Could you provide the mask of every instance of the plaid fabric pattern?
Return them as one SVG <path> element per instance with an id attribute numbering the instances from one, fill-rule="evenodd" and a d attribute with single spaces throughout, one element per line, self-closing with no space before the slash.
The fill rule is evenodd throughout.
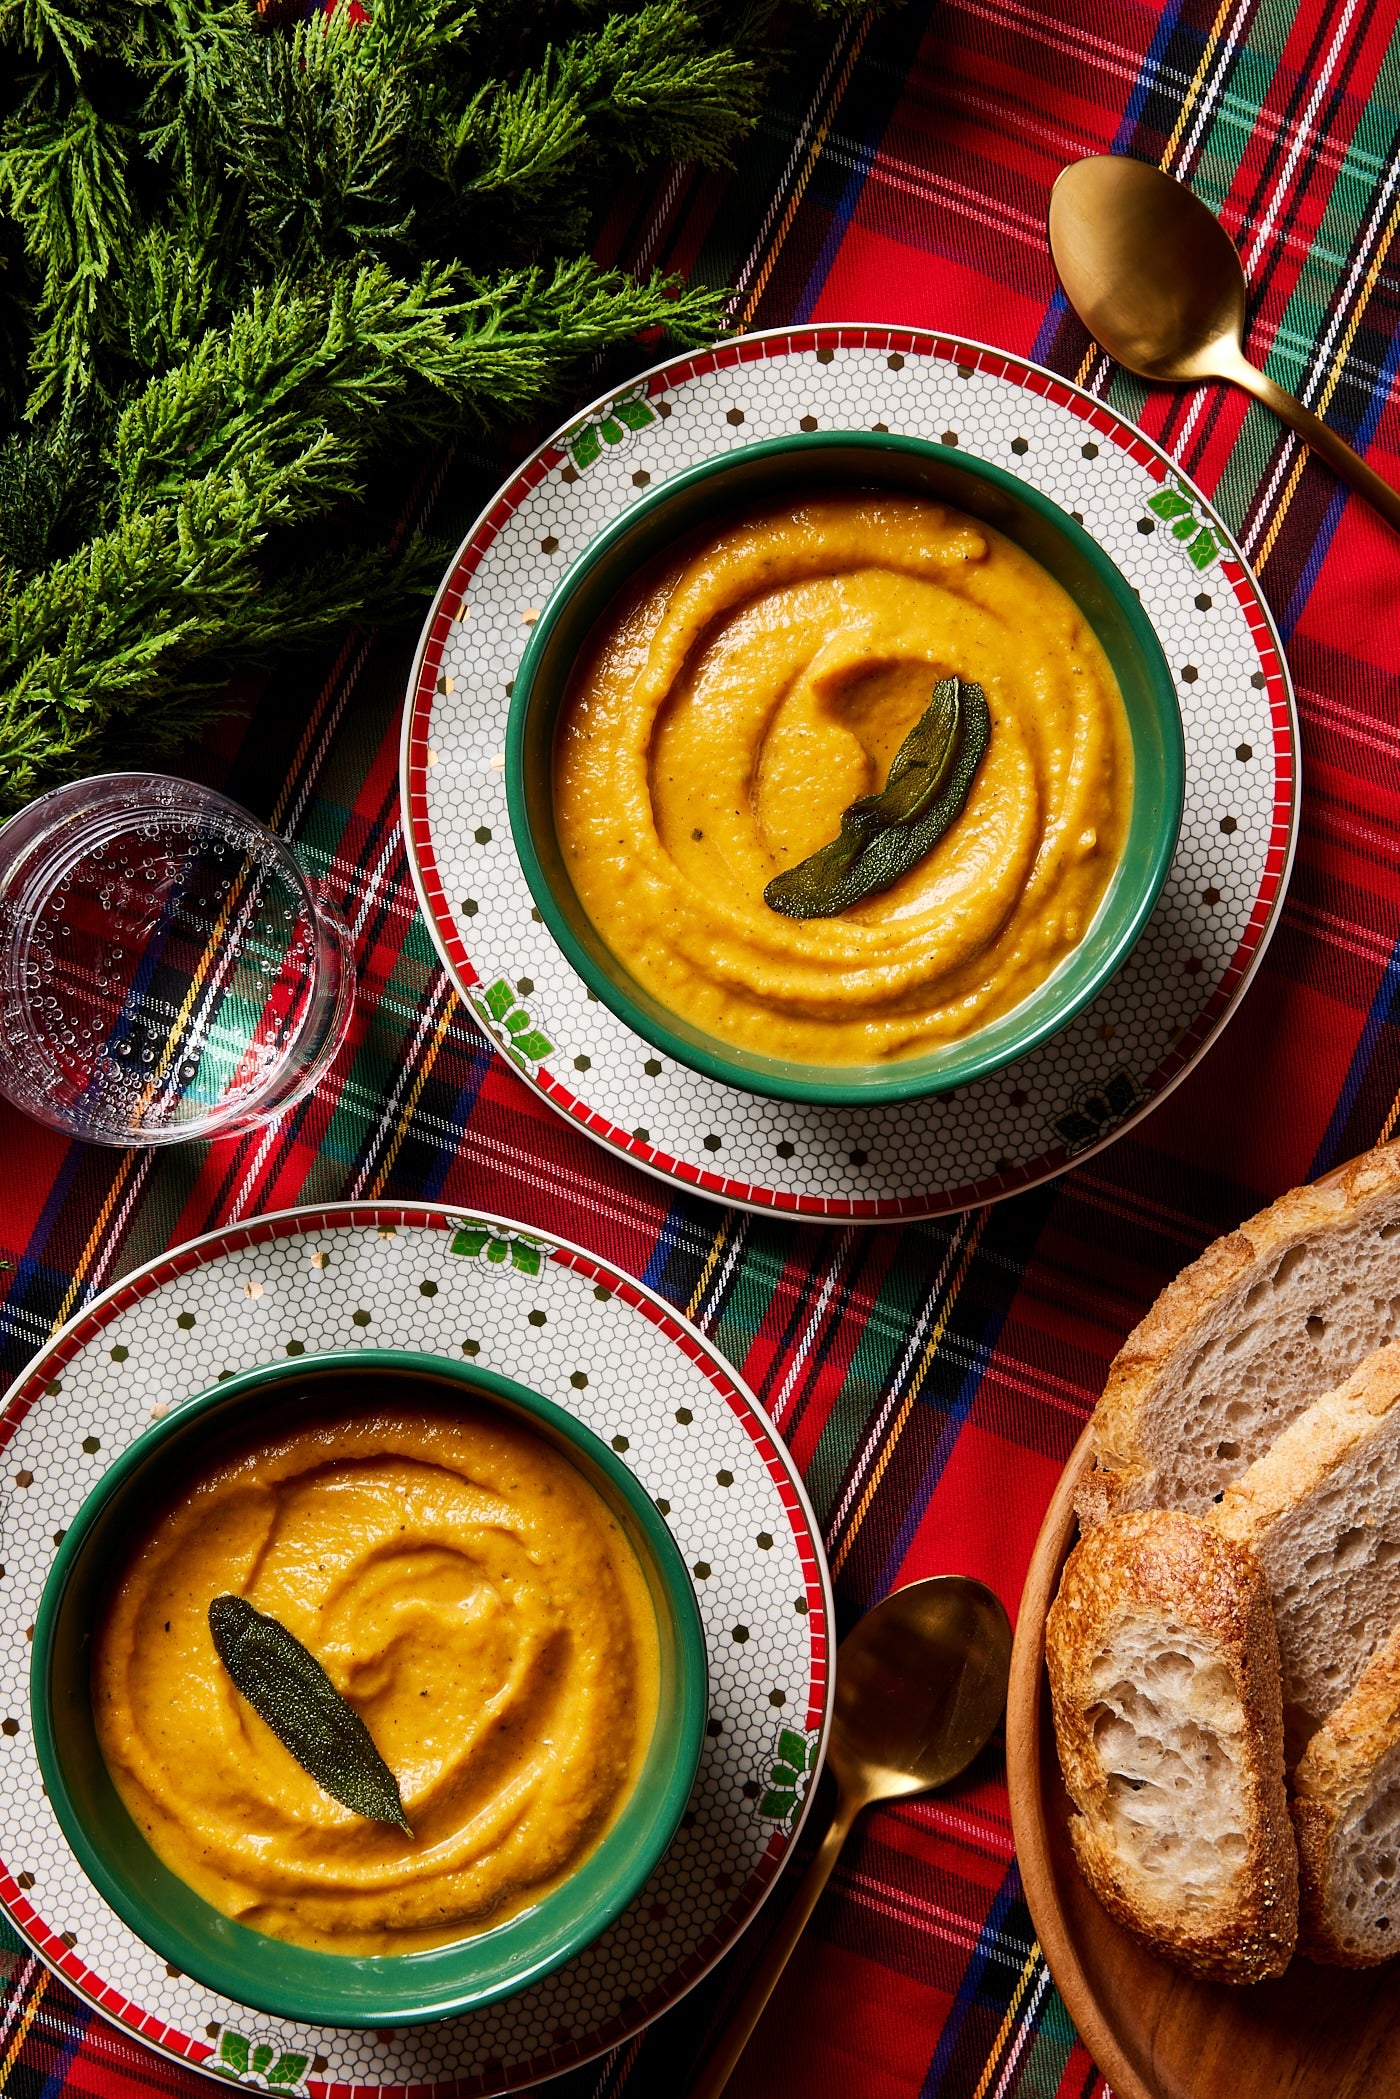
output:
<path id="1" fill-rule="evenodd" d="M 1400 629 L 1392 615 L 1400 553 L 1395 538 L 1242 393 L 1151 391 L 1106 365 L 1058 296 L 1042 232 L 1048 189 L 1061 164 L 1088 151 L 1132 152 L 1190 181 L 1241 244 L 1251 283 L 1251 353 L 1400 482 L 1400 270 L 1400 37 L 1396 0 L 1116 0 L 914 0 L 881 17 L 795 23 L 780 89 L 730 176 L 685 169 L 619 200 L 602 236 L 604 256 L 733 283 L 737 324 L 873 319 L 960 331 L 1046 362 L 1140 421 L 1212 492 L 1255 563 L 1285 638 L 1299 692 L 1304 742 L 1303 826 L 1292 890 L 1268 959 L 1222 1043 L 1145 1124 L 1064 1180 L 988 1210 L 895 1231 L 797 1226 L 725 1212 L 632 1171 L 552 1115 L 491 1056 L 449 991 L 412 898 L 398 821 L 396 727 L 411 643 L 349 639 L 320 665 L 281 677 L 199 760 L 211 780 L 295 837 L 344 902 L 357 939 L 362 990 L 351 1039 L 330 1082 L 274 1129 L 209 1148 L 122 1154 L 76 1148 L 7 1115 L 0 1343 L 10 1372 L 97 1288 L 178 1239 L 263 1208 L 344 1195 L 430 1196 L 507 1211 L 578 1238 L 655 1286 L 713 1337 L 758 1392 L 798 1456 L 825 1527 L 847 1619 L 901 1581 L 955 1568 L 983 1576 L 1013 1609 L 1044 1505 L 1124 1334 L 1179 1265 L 1262 1201 L 1392 1132 L 1400 1112 L 1400 792 Z M 1104 2090 L 1039 1960 L 1016 1872 L 996 1746 L 948 1796 L 878 1812 L 859 1829 L 731 2089 L 739 2099 L 787 2090 L 882 2099 L 1088 2099 Z M 205 2084 L 114 2033 L 8 1938 L 0 1946 L 0 2092 L 19 2099 L 199 2092 Z M 739 1954 L 642 2038 L 555 2086 L 562 2099 L 648 2099 L 680 2090 L 767 1930 L 762 1918 Z M 496 454 L 459 452 L 427 468 L 386 531 L 424 517 L 444 536 L 461 527 L 530 435 L 515 432 Z"/>

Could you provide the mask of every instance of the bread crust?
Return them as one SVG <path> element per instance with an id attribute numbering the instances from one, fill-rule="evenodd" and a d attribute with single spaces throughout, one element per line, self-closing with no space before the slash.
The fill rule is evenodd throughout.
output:
<path id="1" fill-rule="evenodd" d="M 1400 1949 L 1378 1951 L 1358 1941 L 1334 1895 L 1338 1847 L 1347 1817 L 1363 1805 L 1380 1761 L 1400 1746 L 1400 1625 L 1370 1661 L 1348 1697 L 1334 1710 L 1311 1740 L 1293 1775 L 1294 1797 L 1291 1807 L 1300 1868 L 1300 1951 L 1317 1962 L 1358 1968 L 1376 1965 Z"/>
<path id="2" fill-rule="evenodd" d="M 1095 1894 L 1114 1917 L 1169 1959 L 1205 1980 L 1246 1984 L 1283 1972 L 1293 1952 L 1297 1930 L 1297 1859 L 1285 1794 L 1279 1668 L 1274 1621 L 1265 1582 L 1255 1556 L 1185 1513 L 1146 1510 L 1111 1518 L 1086 1532 L 1065 1566 L 1058 1595 L 1047 1616 L 1046 1651 L 1056 1735 L 1066 1787 L 1078 1812 L 1070 1821 L 1070 1836 L 1081 1868 Z M 1243 1709 L 1242 1758 L 1247 1835 L 1247 1852 L 1226 1893 L 1208 1909 L 1148 1910 L 1114 1850 L 1108 1776 L 1094 1738 L 1092 1714 L 1102 1706 L 1091 1666 L 1127 1612 L 1158 1612 L 1209 1640 L 1226 1667 Z"/>
<path id="3" fill-rule="evenodd" d="M 1194 1351 L 1202 1327 L 1228 1292 L 1270 1272 L 1285 1253 L 1349 1222 L 1360 1208 L 1385 1205 L 1400 1197 L 1400 1139 L 1358 1157 L 1326 1187 L 1308 1184 L 1290 1191 L 1214 1243 L 1170 1282 L 1123 1344 L 1113 1362 L 1093 1417 L 1095 1464 L 1076 1496 L 1076 1510 L 1085 1526 L 1102 1521 L 1115 1512 L 1152 1505 L 1155 1499 L 1155 1468 L 1144 1432 L 1155 1402 L 1187 1354 Z"/>

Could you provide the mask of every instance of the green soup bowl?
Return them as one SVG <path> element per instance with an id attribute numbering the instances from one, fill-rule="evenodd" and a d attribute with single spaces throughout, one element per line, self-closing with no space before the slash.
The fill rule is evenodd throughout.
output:
<path id="1" fill-rule="evenodd" d="M 104 1899 L 144 1941 L 183 1972 L 239 2004 L 302 2023 L 363 2028 L 407 2025 L 457 2015 L 515 1993 L 561 1966 L 598 1936 L 638 1893 L 672 1840 L 692 1789 L 709 1713 L 706 1650 L 700 1615 L 684 1560 L 651 1498 L 610 1448 L 560 1406 L 500 1375 L 396 1350 L 307 1357 L 238 1374 L 183 1404 L 128 1448 L 88 1497 L 62 1542 L 43 1594 L 34 1634 L 30 1697 L 35 1741 L 47 1794 L 79 1862 Z M 563 1883 L 495 1928 L 432 1950 L 362 1957 L 308 1949 L 251 1930 L 217 1911 L 161 1863 L 123 1804 L 101 1754 L 94 1722 L 91 1679 L 94 1632 L 132 1548 L 160 1509 L 229 1450 L 284 1433 L 300 1411 L 318 1419 L 387 1405 L 442 1410 L 465 1400 L 514 1417 L 563 1452 L 594 1486 L 630 1540 L 646 1576 L 659 1632 L 660 1694 L 656 1725 L 637 1783 L 602 1839 Z"/>
<path id="2" fill-rule="evenodd" d="M 845 1107 L 920 1098 L 977 1080 L 1021 1057 L 1061 1029 L 1088 1004 L 1127 958 L 1156 903 L 1175 850 L 1182 812 L 1184 765 L 1182 728 L 1170 667 L 1134 589 L 1081 525 L 1033 487 L 986 461 L 911 437 L 858 431 L 821 431 L 743 446 L 681 472 L 633 503 L 590 543 L 562 578 L 535 625 L 513 684 L 506 748 L 506 787 L 514 841 L 540 914 L 569 961 L 593 992 L 636 1034 L 683 1065 L 744 1092 L 786 1100 Z M 815 494 L 876 489 L 937 498 L 991 525 L 1030 554 L 1067 592 L 1101 642 L 1122 693 L 1134 754 L 1133 798 L 1123 854 L 1089 929 L 1041 985 L 1013 1009 L 958 1040 L 919 1054 L 869 1065 L 819 1065 L 768 1056 L 727 1042 L 667 1008 L 631 974 L 593 926 L 570 880 L 556 827 L 553 788 L 555 739 L 572 673 L 595 627 L 642 567 L 688 536 L 768 505 Z"/>

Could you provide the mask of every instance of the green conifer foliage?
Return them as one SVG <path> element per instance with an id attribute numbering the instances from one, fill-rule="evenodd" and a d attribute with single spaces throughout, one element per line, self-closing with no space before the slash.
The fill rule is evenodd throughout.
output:
<path id="1" fill-rule="evenodd" d="M 707 340 L 720 326 L 722 293 L 602 270 L 585 253 L 598 205 L 619 172 L 678 159 L 720 164 L 755 118 L 770 57 L 771 0 L 348 0 L 305 21 L 241 0 L 0 0 L 0 808 L 12 808 L 61 780 L 172 746 L 220 708 L 230 671 L 315 639 L 349 617 L 368 622 L 418 609 L 443 557 L 435 546 L 321 552 L 326 516 L 356 502 L 376 453 L 528 413 L 565 390 L 585 359 L 659 327 L 682 346 Z"/>

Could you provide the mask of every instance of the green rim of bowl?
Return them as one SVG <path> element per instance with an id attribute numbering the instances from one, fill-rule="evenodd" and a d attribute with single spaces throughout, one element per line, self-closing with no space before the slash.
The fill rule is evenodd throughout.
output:
<path id="1" fill-rule="evenodd" d="M 676 1061 L 720 1083 L 762 1096 L 808 1103 L 851 1106 L 923 1097 L 969 1083 L 1015 1061 L 1059 1031 L 1094 998 L 1130 954 L 1156 902 L 1176 848 L 1184 793 L 1184 738 L 1172 675 L 1150 620 L 1118 567 L 1076 521 L 1028 483 L 972 455 L 895 434 L 833 430 L 784 437 L 742 447 L 685 469 L 633 503 L 593 538 L 564 574 L 532 631 L 514 681 L 506 740 L 506 788 L 514 843 L 539 912 L 573 969 L 628 1028 Z M 1136 759 L 1133 806 L 1123 855 L 1088 932 L 1042 984 L 1014 1009 L 967 1037 L 927 1054 L 872 1066 L 817 1066 L 737 1049 L 673 1013 L 632 977 L 589 922 L 566 874 L 554 830 L 552 781 L 554 733 L 569 673 L 593 626 L 633 574 L 670 542 L 742 505 L 801 493 L 814 486 L 886 487 L 939 496 L 991 524 L 1024 547 L 1068 590 L 1104 646 L 1123 695 Z"/>
<path id="2" fill-rule="evenodd" d="M 596 1938 L 637 1894 L 669 1845 L 692 1790 L 709 1716 L 705 1634 L 688 1572 L 675 1541 L 637 1478 L 595 1434 L 550 1400 L 493 1372 L 399 1349 L 319 1354 L 243 1372 L 182 1404 L 127 1449 L 86 1499 L 58 1550 L 36 1617 L 31 1674 L 31 1709 L 39 1764 L 54 1812 L 83 1870 L 112 1909 L 157 1953 L 204 1986 L 255 2010 L 304 2023 L 358 2027 L 399 2026 L 457 2015 L 515 1993 L 561 1966 Z M 256 1932 L 216 1911 L 158 1860 L 121 1802 L 96 1745 L 89 1686 L 92 1621 L 104 1597 L 100 1570 L 129 1550 L 149 1507 L 130 1508 L 155 1460 L 165 1482 L 196 1466 L 220 1410 L 235 1418 L 242 1402 L 261 1396 L 288 1417 L 281 1387 L 388 1372 L 437 1388 L 439 1405 L 446 1385 L 522 1417 L 580 1465 L 622 1524 L 648 1576 L 660 1632 L 662 1675 L 657 1727 L 638 1784 L 598 1846 L 560 1887 L 496 1928 L 441 1948 L 398 1955 L 358 1956 L 314 1951 Z"/>

